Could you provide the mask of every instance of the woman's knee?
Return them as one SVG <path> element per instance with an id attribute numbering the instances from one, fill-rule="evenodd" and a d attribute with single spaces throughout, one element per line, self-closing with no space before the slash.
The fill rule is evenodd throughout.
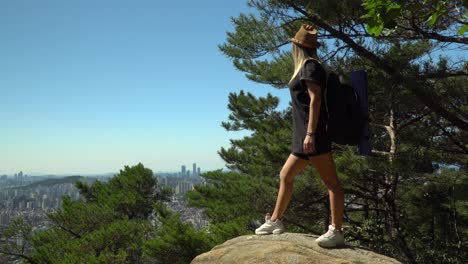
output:
<path id="1" fill-rule="evenodd" d="M 280 171 L 280 180 L 284 183 L 288 184 L 292 184 L 294 180 L 294 177 L 300 173 L 305 167 L 308 163 L 308 160 L 305 160 L 298 157 L 292 154 L 290 154 L 290 155 Z"/>
<path id="2" fill-rule="evenodd" d="M 324 180 L 324 183 L 327 188 L 331 191 L 335 193 L 343 193 L 343 189 L 341 184 L 337 177 L 336 179 L 331 178 L 331 179 Z"/>
<path id="3" fill-rule="evenodd" d="M 287 184 L 292 184 L 294 181 L 294 176 L 291 172 L 284 169 L 283 168 L 280 172 L 280 181 Z"/>

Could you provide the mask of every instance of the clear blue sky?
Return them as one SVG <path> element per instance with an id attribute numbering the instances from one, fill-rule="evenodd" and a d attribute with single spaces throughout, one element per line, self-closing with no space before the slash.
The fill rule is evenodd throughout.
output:
<path id="1" fill-rule="evenodd" d="M 284 109 L 289 103 L 289 90 L 280 90 L 248 81 L 216 47 L 226 40 L 226 31 L 232 31 L 231 17 L 243 12 L 252 12 L 243 1 L 123 1 L 117 0 L 43 1 L 0 1 L 0 92 L 1 96 L 0 117 L 0 174 L 12 174 L 21 171 L 27 174 L 47 173 L 56 174 L 84 174 L 117 172 L 126 165 L 134 165 L 140 162 L 154 171 L 178 171 L 184 163 L 190 170 L 194 161 L 204 171 L 226 167 L 217 153 L 221 146 L 228 147 L 230 138 L 240 138 L 248 133 L 226 132 L 220 124 L 228 118 L 228 94 L 243 89 L 258 95 L 265 95 L 269 92 L 281 98 L 280 109 Z"/>

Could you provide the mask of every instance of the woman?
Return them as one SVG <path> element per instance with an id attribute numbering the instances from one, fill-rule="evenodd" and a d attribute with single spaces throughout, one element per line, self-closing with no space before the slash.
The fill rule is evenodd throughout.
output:
<path id="1" fill-rule="evenodd" d="M 319 245 L 325 247 L 333 247 L 345 244 L 342 227 L 342 222 L 344 206 L 344 194 L 339 180 L 337 176 L 330 143 L 326 133 L 326 111 L 324 93 L 326 82 L 326 72 L 317 55 L 317 49 L 320 45 L 317 41 L 317 32 L 311 25 L 303 25 L 292 40 L 292 53 L 294 61 L 295 69 L 289 84 L 292 102 L 293 124 L 293 132 L 292 151 L 285 163 L 280 173 L 280 186 L 275 209 L 272 215 L 267 214 L 263 225 L 256 229 L 255 233 L 259 235 L 283 233 L 285 229 L 282 222 L 282 216 L 288 205 L 292 194 L 294 177 L 300 173 L 310 162 L 315 168 L 328 189 L 332 216 L 332 222 L 327 232 L 315 240 Z"/>

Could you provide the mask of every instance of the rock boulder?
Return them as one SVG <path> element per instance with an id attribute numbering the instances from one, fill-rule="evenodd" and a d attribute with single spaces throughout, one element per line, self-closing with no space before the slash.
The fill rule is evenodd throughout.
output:
<path id="1" fill-rule="evenodd" d="M 193 259 L 191 264 L 248 264 L 259 264 L 263 263 L 276 264 L 300 264 L 304 263 L 311 264 L 318 263 L 322 264 L 335 263 L 345 264 L 350 263 L 371 263 L 375 264 L 402 263 L 394 259 L 359 247 L 348 245 L 338 248 L 329 249 L 318 246 L 315 241 L 316 235 L 297 233 L 290 233 L 286 232 L 278 235 L 246 235 L 237 237 L 226 241 L 222 244 L 216 246 L 209 251 L 202 254 Z"/>

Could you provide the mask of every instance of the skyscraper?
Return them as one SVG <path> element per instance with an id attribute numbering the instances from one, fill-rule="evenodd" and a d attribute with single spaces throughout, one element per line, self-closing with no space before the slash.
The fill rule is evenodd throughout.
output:
<path id="1" fill-rule="evenodd" d="M 197 171 L 196 168 L 196 163 L 193 163 L 193 171 L 192 169 L 193 175 L 195 175 Z"/>
<path id="2" fill-rule="evenodd" d="M 186 167 L 187 166 L 183 165 L 181 167 L 181 173 L 183 177 L 186 175 Z"/>

